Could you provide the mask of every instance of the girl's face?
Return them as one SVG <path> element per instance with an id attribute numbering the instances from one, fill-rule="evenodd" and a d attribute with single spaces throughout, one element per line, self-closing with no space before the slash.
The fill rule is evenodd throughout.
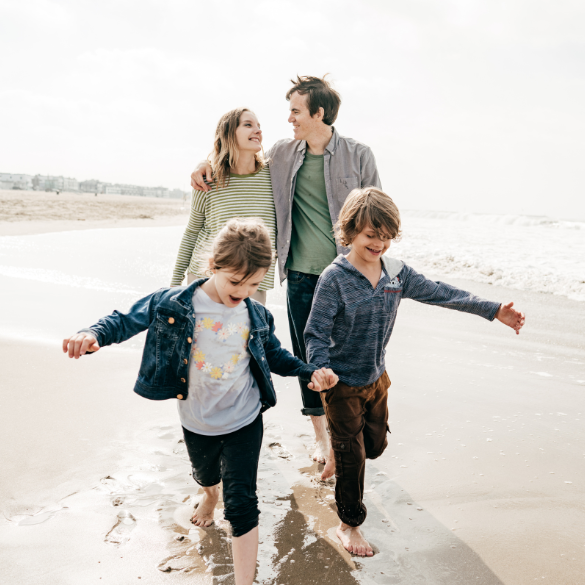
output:
<path id="1" fill-rule="evenodd" d="M 238 128 L 236 130 L 236 138 L 239 151 L 250 151 L 255 153 L 261 150 L 262 134 L 259 123 L 254 113 L 249 111 L 246 111 L 241 114 Z"/>
<path id="2" fill-rule="evenodd" d="M 269 269 L 260 269 L 250 276 L 244 281 L 241 280 L 244 276 L 228 269 L 216 269 L 212 277 L 207 284 L 213 284 L 218 298 L 213 298 L 214 301 L 219 302 L 231 308 L 238 306 L 244 299 L 254 294 L 258 289 L 268 270 Z"/>

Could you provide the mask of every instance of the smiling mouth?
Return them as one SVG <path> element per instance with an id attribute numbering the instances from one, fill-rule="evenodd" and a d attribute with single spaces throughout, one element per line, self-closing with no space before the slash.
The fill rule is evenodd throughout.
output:
<path id="1" fill-rule="evenodd" d="M 376 250 L 366 247 L 367 250 L 374 255 L 378 255 L 381 254 L 382 250 Z"/>
<path id="2" fill-rule="evenodd" d="M 260 142 L 258 138 L 257 137 L 254 137 L 249 139 L 251 141 L 255 141 L 259 143 Z"/>

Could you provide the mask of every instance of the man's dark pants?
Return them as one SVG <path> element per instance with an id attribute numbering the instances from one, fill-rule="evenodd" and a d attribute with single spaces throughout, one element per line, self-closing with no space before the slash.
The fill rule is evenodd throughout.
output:
<path id="1" fill-rule="evenodd" d="M 319 276 L 290 270 L 287 276 L 287 310 L 291 337 L 294 355 L 306 362 L 306 352 L 304 340 L 304 332 L 311 310 L 314 293 Z M 309 389 L 307 383 L 299 379 L 303 404 L 302 415 L 324 416 L 324 410 L 319 393 Z"/>

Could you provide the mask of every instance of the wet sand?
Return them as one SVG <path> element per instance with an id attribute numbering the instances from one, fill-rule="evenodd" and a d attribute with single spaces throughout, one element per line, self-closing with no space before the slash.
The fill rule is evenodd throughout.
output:
<path id="1" fill-rule="evenodd" d="M 461 280 L 454 283 L 496 300 L 514 300 L 528 315 L 528 324 L 519 338 L 498 323 L 405 301 L 388 352 L 388 369 L 392 382 L 389 401 L 391 434 L 386 454 L 367 465 L 365 501 L 369 511 L 364 530 L 378 553 L 371 559 L 352 558 L 336 542 L 333 482 L 319 482 L 320 465 L 311 462 L 311 425 L 300 413 L 301 402 L 295 380 L 275 377 L 279 404 L 265 414 L 265 435 L 259 473 L 261 514 L 258 581 L 273 585 L 329 582 L 334 583 L 523 585 L 537 581 L 565 585 L 580 583 L 585 570 L 583 432 L 585 411 L 584 304 L 549 295 L 518 292 Z M 0 483 L 0 574 L 2 581 L 34 584 L 137 583 L 230 583 L 232 570 L 228 530 L 218 508 L 215 526 L 206 530 L 191 526 L 188 519 L 199 492 L 191 477 L 174 403 L 147 401 L 131 393 L 140 357 L 139 349 L 107 348 L 92 357 L 71 362 L 61 354 L 57 340 L 41 343 L 4 337 L 0 342 L 2 366 L 0 423 L 2 479 Z M 290 348 L 283 289 L 276 288 L 268 297 L 282 342 Z M 25 312 L 14 294 L 15 310 Z"/>

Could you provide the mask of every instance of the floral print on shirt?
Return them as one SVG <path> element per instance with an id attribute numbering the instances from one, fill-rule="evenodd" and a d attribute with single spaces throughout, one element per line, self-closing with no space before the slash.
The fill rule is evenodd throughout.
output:
<path id="1" fill-rule="evenodd" d="M 225 326 L 220 321 L 214 321 L 210 318 L 201 318 L 196 320 L 195 333 L 195 337 L 191 353 L 191 359 L 195 361 L 196 368 L 201 371 L 209 374 L 214 380 L 227 379 L 234 370 L 239 361 L 246 356 L 249 334 L 249 329 L 245 323 L 229 323 Z M 206 355 L 203 351 L 197 344 L 197 336 L 205 329 L 210 330 L 216 334 L 218 340 L 224 342 L 233 335 L 240 335 L 242 339 L 241 352 L 232 354 L 230 360 L 221 366 L 211 364 L 205 360 Z"/>

